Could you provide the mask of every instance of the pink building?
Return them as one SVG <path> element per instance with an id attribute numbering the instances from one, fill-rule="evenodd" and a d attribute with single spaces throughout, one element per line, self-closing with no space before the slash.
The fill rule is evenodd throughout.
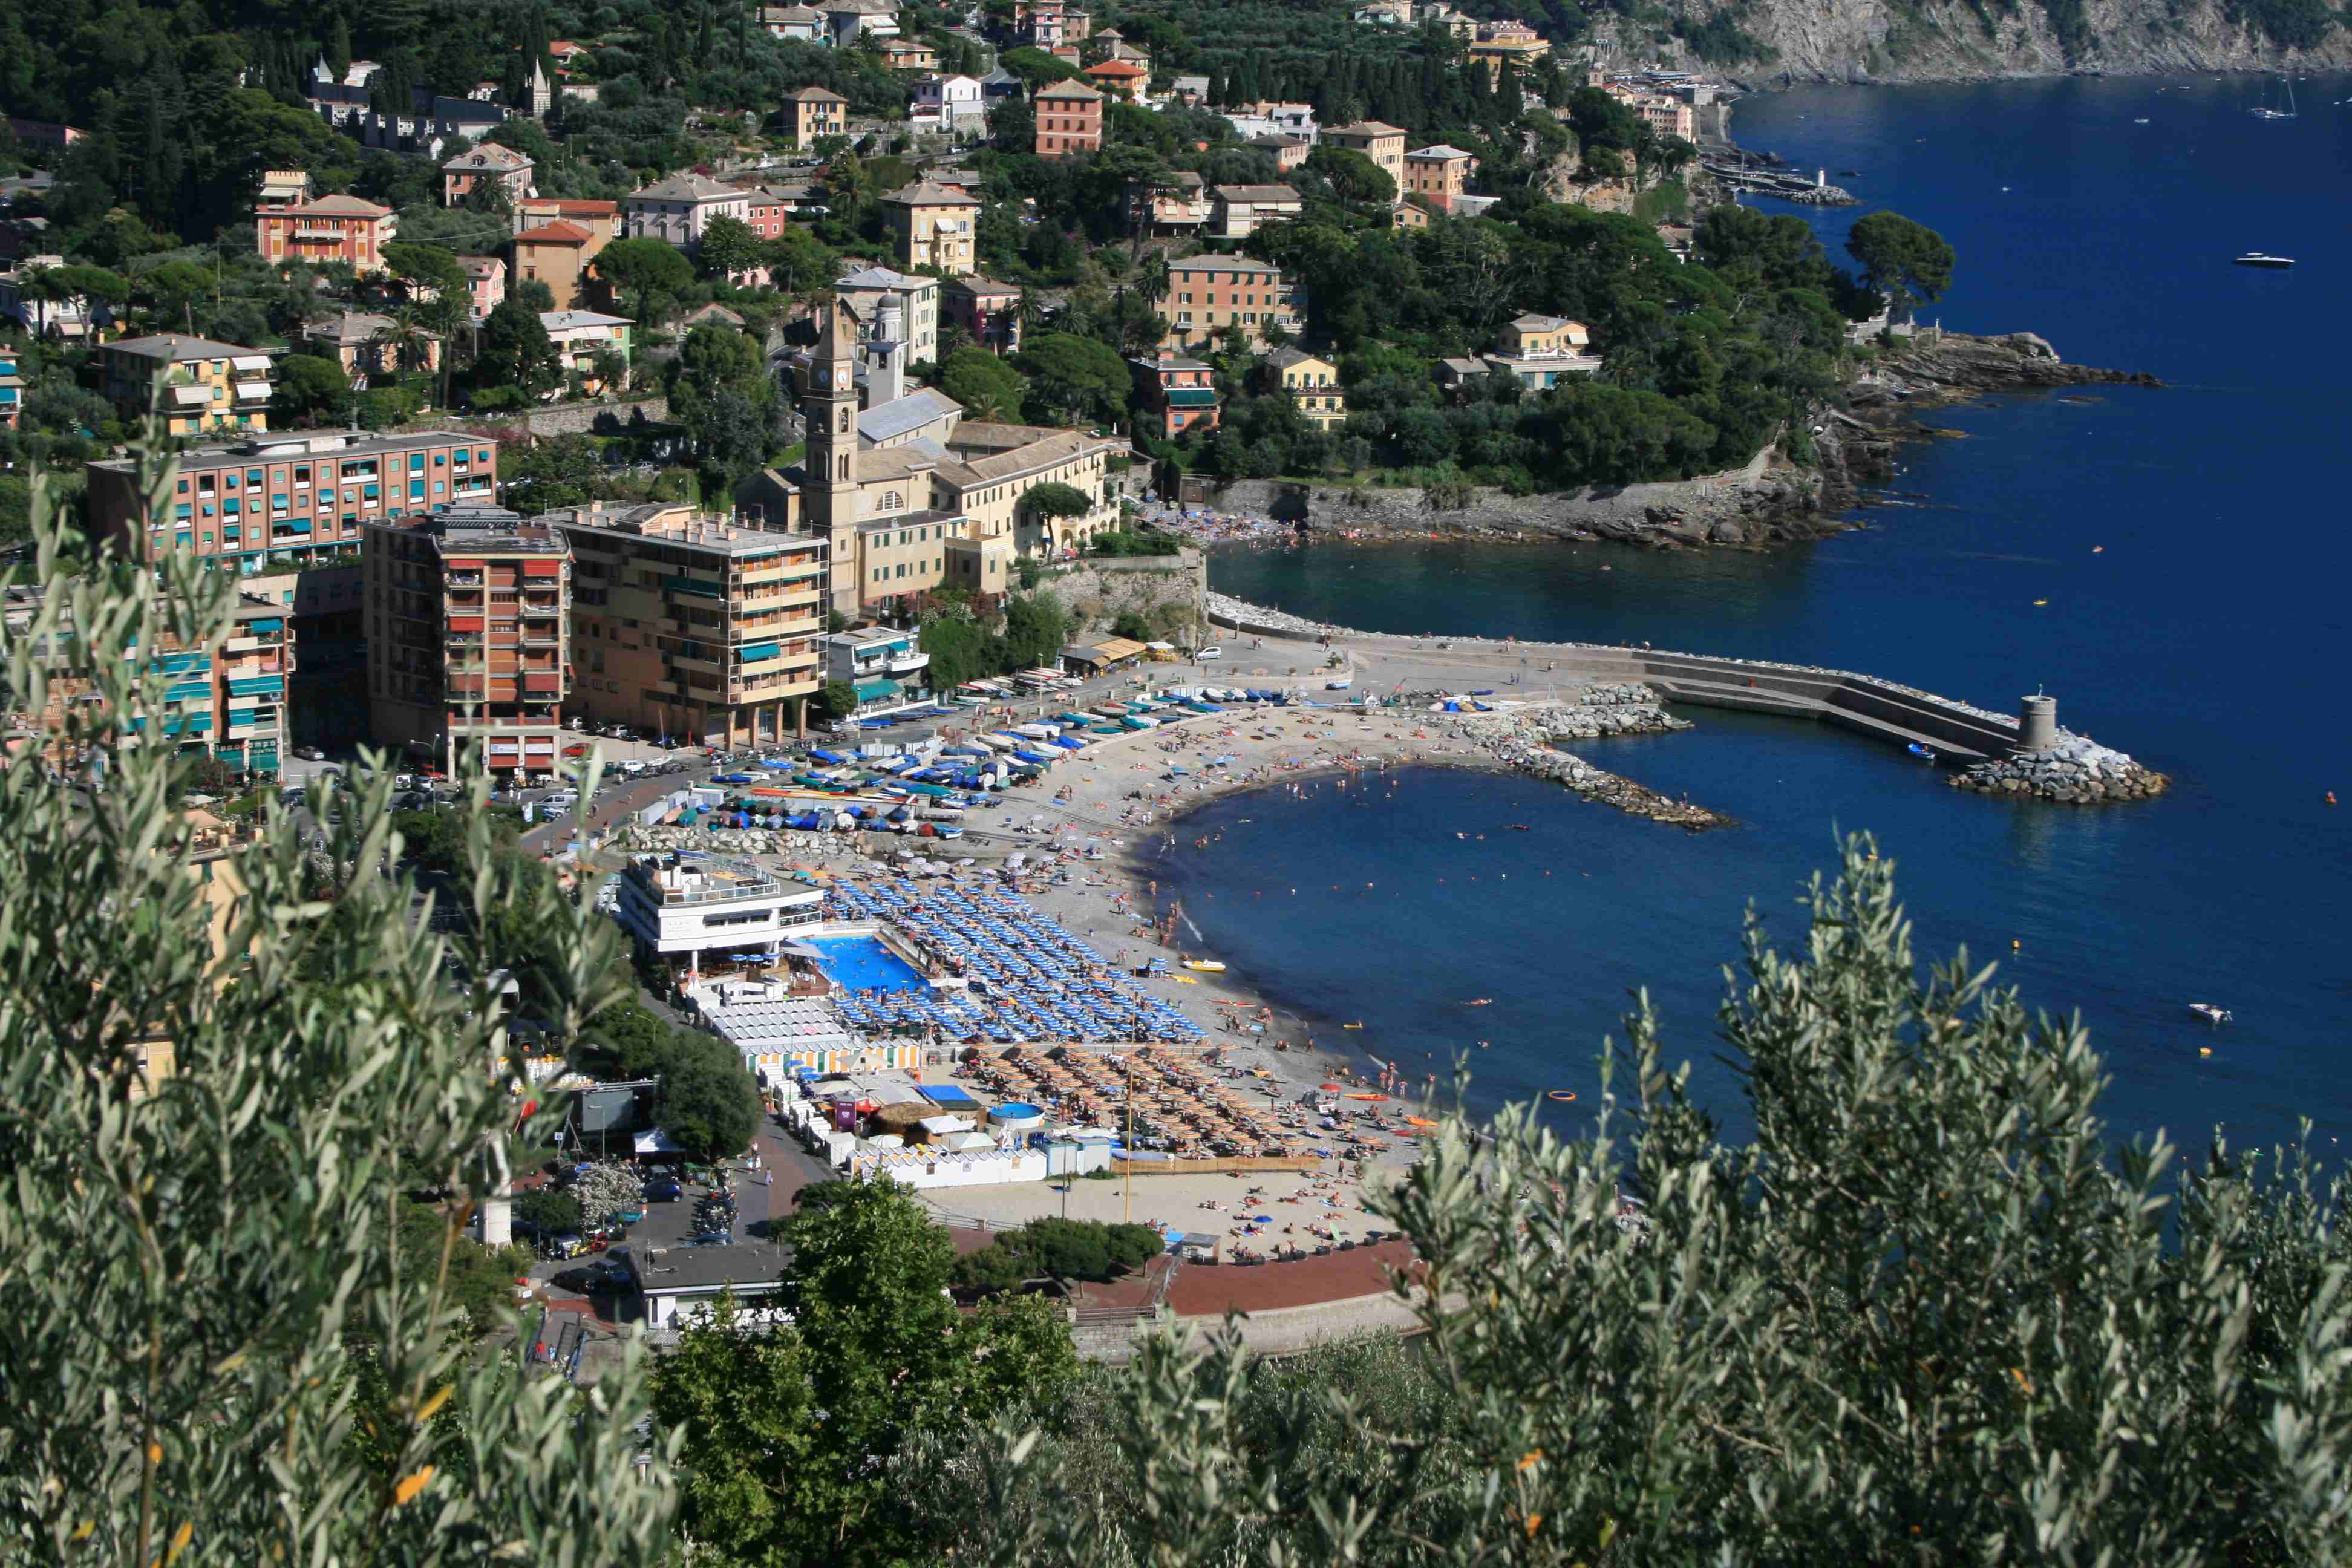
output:
<path id="1" fill-rule="evenodd" d="M 505 260 L 498 257 L 461 256 L 456 258 L 467 274 L 470 288 L 470 314 L 475 321 L 481 321 L 506 298 L 508 271 Z"/>

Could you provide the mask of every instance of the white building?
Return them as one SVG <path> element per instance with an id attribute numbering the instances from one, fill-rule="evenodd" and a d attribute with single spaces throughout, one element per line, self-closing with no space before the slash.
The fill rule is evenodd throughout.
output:
<path id="1" fill-rule="evenodd" d="M 788 935 L 822 921 L 823 890 L 763 868 L 747 859 L 714 855 L 690 859 L 659 854 L 637 856 L 623 873 L 615 917 L 636 941 L 670 960 L 684 955 L 690 972 L 699 976 L 701 953 L 772 950 Z"/>
<path id="2" fill-rule="evenodd" d="M 933 74 L 920 78 L 915 82 L 910 118 L 919 127 L 930 124 L 950 134 L 976 134 L 985 130 L 986 108 L 980 80 L 968 76 Z"/>
<path id="3" fill-rule="evenodd" d="M 633 1285 L 642 1296 L 644 1326 L 654 1331 L 680 1329 L 710 1312 L 723 1290 L 734 1296 L 740 1322 L 785 1324 L 792 1319 L 776 1301 L 786 1256 L 772 1245 L 745 1242 L 726 1246 L 645 1248 L 638 1245 L 615 1249 L 613 1255 L 627 1267 Z"/>
<path id="4" fill-rule="evenodd" d="M 835 633 L 824 638 L 826 680 L 851 683 L 858 696 L 857 716 L 895 710 L 922 701 L 929 657 L 916 646 L 918 634 L 910 629 L 866 628 Z"/>

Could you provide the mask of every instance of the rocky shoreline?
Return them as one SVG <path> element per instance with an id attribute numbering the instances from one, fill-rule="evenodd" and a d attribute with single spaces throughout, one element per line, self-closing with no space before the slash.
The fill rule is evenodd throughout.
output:
<path id="1" fill-rule="evenodd" d="M 1731 825 L 1731 818 L 1638 784 L 1557 749 L 1557 742 L 1628 734 L 1673 732 L 1694 726 L 1665 712 L 1656 693 L 1645 686 L 1614 683 L 1591 689 L 1573 702 L 1542 703 L 1482 714 L 1448 715 L 1447 736 L 1478 747 L 1501 764 L 1557 784 L 1585 799 L 1630 815 L 1696 831 Z"/>
<path id="2" fill-rule="evenodd" d="M 1851 408 L 1824 410 L 1815 417 L 1810 462 L 1795 462 L 1775 447 L 1738 469 L 1690 479 L 1597 486 L 1524 498 L 1482 488 L 1459 510 L 1433 510 L 1423 489 L 1330 485 L 1298 488 L 1265 480 L 1235 482 L 1218 493 L 1220 507 L 1265 517 L 1291 518 L 1307 538 L 1327 538 L 1612 542 L 1649 549 L 1765 548 L 1826 538 L 1857 526 L 1843 516 L 1869 489 L 1894 479 L 1898 443 L 1941 434 L 1913 417 L 1919 413 L 1997 395 L 2089 386 L 2161 387 L 2154 375 L 2067 363 L 2046 340 L 2031 331 L 1984 336 L 1935 331 L 1895 342 L 1847 389 Z"/>

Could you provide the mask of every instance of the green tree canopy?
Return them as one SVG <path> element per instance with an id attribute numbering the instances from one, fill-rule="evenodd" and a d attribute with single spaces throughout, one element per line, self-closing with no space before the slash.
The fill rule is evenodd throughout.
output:
<path id="1" fill-rule="evenodd" d="M 1940 297 L 1949 288 L 1956 258 L 1953 248 L 1938 233 L 1893 212 L 1882 210 L 1857 219 L 1849 233 L 1847 249 L 1861 267 L 1863 283 L 1886 296 L 1890 304 L 1903 310 Z"/>
<path id="2" fill-rule="evenodd" d="M 1006 421 L 1018 419 L 1027 393 L 1027 382 L 1012 363 L 983 349 L 968 344 L 948 354 L 940 365 L 939 388 L 964 406 L 968 417 L 979 420 Z"/>
<path id="3" fill-rule="evenodd" d="M 532 395 L 551 390 L 562 380 L 561 361 L 540 314 L 511 296 L 491 310 L 485 321 L 475 371 L 476 384 L 485 386 L 510 385 Z"/>
<path id="4" fill-rule="evenodd" d="M 1093 503 L 1085 491 L 1066 483 L 1049 481 L 1033 487 L 1021 496 L 1019 505 L 1031 517 L 1042 520 L 1051 520 L 1082 515 L 1093 509 Z"/>
<path id="5" fill-rule="evenodd" d="M 1070 332 L 1039 332 L 1026 339 L 1014 364 L 1029 378 L 1031 397 L 1052 416 L 1076 420 L 1090 415 L 1106 417 L 1123 406 L 1132 382 L 1128 366 L 1116 349 L 1097 340 Z"/>
<path id="6" fill-rule="evenodd" d="M 597 256 L 597 271 L 616 292 L 622 310 L 649 328 L 677 311 L 680 294 L 693 283 L 694 268 L 683 253 L 665 241 L 646 236 L 611 240 Z"/>

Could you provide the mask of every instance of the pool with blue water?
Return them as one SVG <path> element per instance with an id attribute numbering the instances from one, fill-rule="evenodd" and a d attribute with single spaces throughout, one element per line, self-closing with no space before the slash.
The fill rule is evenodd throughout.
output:
<path id="1" fill-rule="evenodd" d="M 875 936 L 856 934 L 806 939 L 806 944 L 820 953 L 819 966 L 836 984 L 851 991 L 921 989 L 926 984 L 921 974 Z"/>

